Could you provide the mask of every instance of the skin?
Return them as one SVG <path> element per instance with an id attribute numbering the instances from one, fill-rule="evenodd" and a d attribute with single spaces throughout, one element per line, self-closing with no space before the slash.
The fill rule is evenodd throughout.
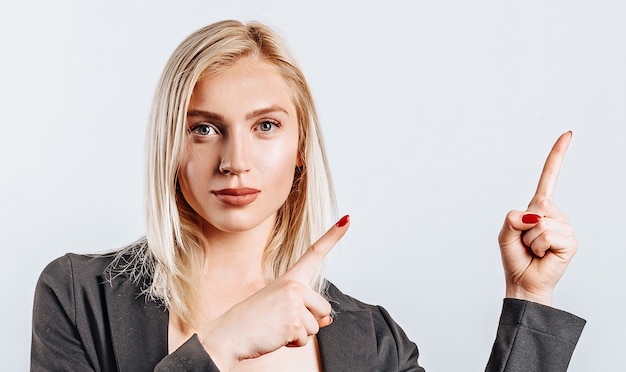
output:
<path id="1" fill-rule="evenodd" d="M 509 211 L 499 236 L 499 241 L 506 282 L 506 296 L 532 301 L 551 306 L 553 290 L 576 252 L 578 245 L 573 228 L 569 225 L 567 216 L 554 204 L 553 199 L 562 162 L 572 137 L 572 132 L 566 132 L 559 137 L 548 156 L 535 194 L 526 211 Z M 539 222 L 532 224 L 522 223 L 522 216 L 529 213 L 541 216 Z"/>
<path id="2" fill-rule="evenodd" d="M 346 231 L 348 225 L 333 228 L 314 245 L 289 272 L 269 285 L 265 282 L 261 267 L 263 251 L 274 226 L 277 211 L 289 195 L 298 159 L 298 121 L 289 88 L 273 66 L 250 58 L 244 58 L 219 74 L 201 79 L 193 91 L 188 112 L 189 141 L 180 166 L 179 182 L 183 196 L 201 219 L 202 229 L 206 236 L 210 269 L 206 272 L 198 286 L 205 301 L 202 305 L 204 324 L 196 329 L 186 328 L 174 313 L 170 313 L 169 346 L 173 351 L 192 334 L 197 333 L 199 339 L 220 370 L 240 368 L 248 361 L 262 361 L 269 354 L 276 357 L 273 362 L 309 360 L 317 366 L 317 353 L 313 336 L 323 327 L 332 322 L 330 303 L 308 286 L 324 256 Z M 220 196 L 218 190 L 256 190 L 254 199 L 239 206 L 238 196 Z M 300 350 L 308 350 L 306 355 L 293 353 Z M 259 322 L 259 314 L 263 314 L 264 322 Z"/>
<path id="3" fill-rule="evenodd" d="M 295 108 L 291 101 L 287 85 L 273 67 L 264 63 L 250 61 L 245 59 L 216 76 L 201 79 L 194 88 L 188 112 L 189 141 L 181 163 L 179 181 L 183 195 L 195 212 L 204 219 L 203 230 L 209 239 L 237 233 L 247 233 L 256 229 L 262 230 L 264 236 L 269 236 L 268 229 L 272 229 L 277 211 L 287 198 L 293 182 L 298 150 L 298 124 Z M 259 190 L 253 203 L 241 206 L 225 203 L 219 190 L 240 190 L 245 189 Z M 267 239 L 262 239 L 263 246 Z"/>
<path id="4" fill-rule="evenodd" d="M 210 324 L 199 337 L 218 367 L 228 370 L 243 360 L 260 356 L 274 351 L 284 346 L 294 347 L 307 345 L 311 336 L 317 334 L 320 328 L 330 325 L 332 321 L 330 315 L 331 307 L 329 303 L 310 288 L 308 284 L 326 255 L 342 237 L 349 227 L 349 223 L 341 227 L 334 225 L 325 235 L 312 245 L 290 271 L 230 310 Z M 264 322 L 258 322 L 259 314 L 264 314 Z M 246 339 L 238 338 L 238 334 L 246 334 Z"/>
<path id="5" fill-rule="evenodd" d="M 219 75 L 201 80 L 194 91 L 191 102 L 189 120 L 192 140 L 186 150 L 180 172 L 180 185 L 185 198 L 202 219 L 202 227 L 207 237 L 211 269 L 199 284 L 208 299 L 204 306 L 206 323 L 194 330 L 177 328 L 175 313 L 170 315 L 170 332 L 181 336 L 170 343 L 170 350 L 174 349 L 194 332 L 220 370 L 232 370 L 249 361 L 292 348 L 305 349 L 320 329 L 332 323 L 330 303 L 309 287 L 311 280 L 327 254 L 347 231 L 349 224 L 332 226 L 301 258 L 286 274 L 269 284 L 265 283 L 260 269 L 263 250 L 274 225 L 277 210 L 287 197 L 297 162 L 297 122 L 293 105 L 289 99 L 289 89 L 273 66 L 255 60 L 243 59 Z M 577 249 L 577 243 L 565 216 L 552 201 L 561 164 L 571 138 L 569 131 L 558 139 L 547 159 L 537 190 L 526 211 L 512 211 L 508 213 L 499 237 L 506 282 L 506 296 L 550 305 L 554 288 Z M 234 206 L 223 202 L 212 190 L 245 187 L 261 191 L 252 203 Z M 522 216 L 528 213 L 541 215 L 540 221 L 532 224 L 522 223 Z M 275 131 L 263 123 L 270 119 L 280 122 L 281 126 Z M 219 115 L 218 125 L 214 122 L 217 115 L 198 114 L 199 110 Z M 266 108 L 261 115 L 252 114 Z M 263 321 L 259 323 L 259 314 L 263 314 Z"/>

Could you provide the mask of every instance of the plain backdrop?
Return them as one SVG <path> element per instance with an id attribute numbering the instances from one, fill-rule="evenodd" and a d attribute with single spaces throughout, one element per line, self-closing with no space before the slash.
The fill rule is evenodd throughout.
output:
<path id="1" fill-rule="evenodd" d="M 143 235 L 142 189 L 144 132 L 154 88 L 169 54 L 185 36 L 204 25 L 227 18 L 264 21 L 287 39 L 309 80 L 318 107 L 338 197 L 339 214 L 352 214 L 351 229 L 329 257 L 327 276 L 344 291 L 364 301 L 383 305 L 418 345 L 421 363 L 430 371 L 483 371 L 495 334 L 504 288 L 496 236 L 508 209 L 525 209 L 533 194 L 546 155 L 559 134 L 571 129 L 575 134 L 561 174 L 555 202 L 568 213 L 580 244 L 580 250 L 556 289 L 554 306 L 577 314 L 588 321 L 571 363 L 570 371 L 623 371 L 625 310 L 626 142 L 626 4 L 622 1 L 346 1 L 120 1 L 2 1 L 0 7 L 0 171 L 0 236 L 2 249 L 0 334 L 2 370 L 28 370 L 33 290 L 39 274 L 48 262 L 67 252 L 99 252 L 124 245 Z"/>

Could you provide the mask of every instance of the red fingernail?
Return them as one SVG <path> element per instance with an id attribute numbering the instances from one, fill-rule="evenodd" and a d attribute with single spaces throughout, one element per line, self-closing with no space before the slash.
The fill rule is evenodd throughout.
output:
<path id="1" fill-rule="evenodd" d="M 540 216 L 536 214 L 526 214 L 522 216 L 522 222 L 528 224 L 532 224 L 537 223 L 541 220 L 541 216 Z"/>
<path id="2" fill-rule="evenodd" d="M 342 217 L 336 224 L 337 227 L 342 227 L 346 225 L 349 221 L 350 218 L 349 215 L 346 215 Z"/>

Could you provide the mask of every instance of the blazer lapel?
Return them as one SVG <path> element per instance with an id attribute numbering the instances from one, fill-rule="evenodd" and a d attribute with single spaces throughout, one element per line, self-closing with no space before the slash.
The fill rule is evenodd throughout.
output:
<path id="1" fill-rule="evenodd" d="M 321 329 L 317 335 L 323 370 L 328 372 L 335 371 L 368 371 L 374 369 L 377 343 L 372 319 L 368 310 L 347 310 L 337 309 L 332 324 Z"/>
<path id="2" fill-rule="evenodd" d="M 103 311 L 108 318 L 108 323 L 118 371 L 148 371 L 168 354 L 167 340 L 168 326 L 168 313 L 163 306 L 146 300 L 136 285 L 123 276 L 119 276 L 111 283 L 101 279 L 105 300 Z M 337 371 L 368 371 L 376 369 L 377 341 L 372 318 L 369 310 L 355 309 L 344 309 L 335 301 L 331 301 L 335 311 L 333 323 L 329 326 L 321 328 L 317 336 L 323 370 L 328 372 Z"/>
<path id="3" fill-rule="evenodd" d="M 118 276 L 111 283 L 103 281 L 106 306 L 104 310 L 108 316 L 111 337 L 117 365 L 119 371 L 142 371 L 147 370 L 152 371 L 152 367 L 168 354 L 167 341 L 168 313 L 164 307 L 146 300 L 145 296 L 140 294 L 140 289 L 125 276 Z"/>

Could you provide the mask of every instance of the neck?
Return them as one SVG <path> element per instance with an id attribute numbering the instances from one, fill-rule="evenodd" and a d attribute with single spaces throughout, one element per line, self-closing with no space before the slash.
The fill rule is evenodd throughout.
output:
<path id="1" fill-rule="evenodd" d="M 203 275 L 201 282 L 196 288 L 200 293 L 201 313 L 205 320 L 215 319 L 236 304 L 244 300 L 265 286 L 266 282 L 262 267 L 262 260 L 264 251 L 274 227 L 274 219 L 270 218 L 254 228 L 246 231 L 238 232 L 225 232 L 208 226 L 203 229 L 207 242 L 207 269 Z"/>
<path id="2" fill-rule="evenodd" d="M 262 269 L 262 260 L 265 249 L 274 228 L 275 218 L 270 218 L 252 229 L 238 232 L 224 232 L 209 226 L 203 229 L 207 244 L 208 270 L 206 274 L 207 278 L 222 283 L 226 282 L 243 284 L 253 282 L 264 281 Z"/>

